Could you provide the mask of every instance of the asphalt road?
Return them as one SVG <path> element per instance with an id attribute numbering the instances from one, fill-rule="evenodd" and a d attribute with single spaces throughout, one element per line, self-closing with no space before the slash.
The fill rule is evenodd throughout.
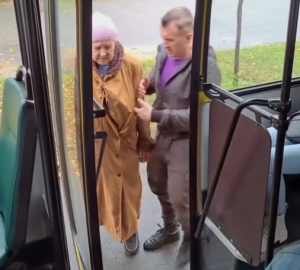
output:
<path id="1" fill-rule="evenodd" d="M 120 40 L 124 46 L 140 54 L 151 55 L 155 53 L 156 45 L 161 42 L 159 30 L 159 23 L 160 19 L 166 11 L 173 7 L 182 5 L 188 7 L 193 13 L 195 9 L 195 0 L 122 0 L 110 0 L 106 1 L 94 2 L 94 11 L 99 11 L 111 17 L 117 26 L 120 36 Z M 287 30 L 287 23 L 289 7 L 289 1 L 281 0 L 245 0 L 243 10 L 243 23 L 241 47 L 247 47 L 259 44 L 281 42 L 285 41 Z M 238 0 L 214 0 L 212 12 L 210 42 L 216 49 L 227 49 L 234 48 L 236 31 L 236 9 Z M 21 63 L 19 44 L 13 6 L 0 6 L 0 74 L 9 73 L 9 67 L 14 74 L 14 68 Z M 75 49 L 76 43 L 76 34 L 75 5 L 67 6 L 60 6 L 59 19 L 60 30 L 59 28 L 60 44 L 62 50 L 69 49 Z M 45 13 L 42 8 L 41 18 L 44 26 Z"/>

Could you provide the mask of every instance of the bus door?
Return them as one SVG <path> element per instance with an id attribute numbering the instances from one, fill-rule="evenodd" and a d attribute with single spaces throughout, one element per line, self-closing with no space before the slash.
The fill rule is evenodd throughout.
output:
<path id="1" fill-rule="evenodd" d="M 264 269 L 271 261 L 275 250 L 281 245 L 274 245 L 283 152 L 285 136 L 288 125 L 288 115 L 291 109 L 290 91 L 292 83 L 292 75 L 296 41 L 299 6 L 299 1 L 291 1 L 290 4 L 285 51 L 283 61 L 283 73 L 280 84 L 280 97 L 264 98 L 254 96 L 277 88 L 272 84 L 257 85 L 246 87 L 239 91 L 230 92 L 207 81 L 208 55 L 209 45 L 212 1 L 201 0 L 196 3 L 191 92 L 190 115 L 190 211 L 191 233 L 194 237 L 191 246 L 191 269 Z M 261 255 L 262 243 L 262 237 L 264 229 L 265 206 L 271 147 L 271 138 L 261 119 L 271 124 L 277 131 L 277 135 L 271 205 L 269 211 L 266 251 Z M 203 140 L 208 145 L 208 156 L 203 154 Z M 244 100 L 238 96 L 253 95 L 253 98 Z M 282 245 L 291 244 L 297 241 L 288 239 Z M 238 15 L 243 1 L 237 1 Z M 204 122 L 203 117 L 209 115 L 209 122 Z M 235 260 L 224 259 L 232 256 Z M 209 159 L 205 164 L 203 157 Z M 201 185 L 205 185 L 207 190 L 203 189 Z M 249 117 L 249 110 L 253 116 Z M 213 239 L 218 238 L 218 243 Z M 207 137 L 201 137 L 205 133 Z M 205 176 L 203 170 L 207 171 Z"/>
<path id="2" fill-rule="evenodd" d="M 96 172 L 95 165 L 94 140 L 104 140 L 103 147 L 105 146 L 105 132 L 94 132 L 93 122 L 95 117 L 103 117 L 105 113 L 104 109 L 93 101 L 91 46 L 89 41 L 92 36 L 92 0 L 60 1 L 44 0 L 44 18 L 45 24 L 44 36 L 46 47 L 46 53 L 49 75 L 50 94 L 52 109 L 52 115 L 55 125 L 55 138 L 57 143 L 59 168 L 62 182 L 62 192 L 63 202 L 66 210 L 65 223 L 67 219 L 70 227 L 66 228 L 66 232 L 69 236 L 68 247 L 72 257 L 76 257 L 75 261 L 70 258 L 72 269 L 103 269 L 97 206 L 96 187 L 96 174 L 100 171 L 102 157 L 100 157 Z M 66 39 L 68 44 L 62 44 Z"/>

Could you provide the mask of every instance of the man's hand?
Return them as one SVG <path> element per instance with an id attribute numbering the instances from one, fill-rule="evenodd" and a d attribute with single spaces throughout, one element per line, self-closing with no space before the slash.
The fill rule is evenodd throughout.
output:
<path id="1" fill-rule="evenodd" d="M 140 162 L 143 163 L 148 162 L 150 157 L 150 154 L 152 153 L 148 152 L 142 152 L 144 151 L 140 152 Z"/>
<path id="2" fill-rule="evenodd" d="M 134 110 L 139 118 L 142 120 L 146 121 L 150 121 L 151 120 L 151 116 L 152 110 L 153 108 L 143 100 L 139 98 L 138 97 L 138 102 L 139 108 L 134 108 Z"/>
<path id="3" fill-rule="evenodd" d="M 138 97 L 140 98 L 144 98 L 146 94 L 147 90 L 148 89 L 150 85 L 150 81 L 149 78 L 145 78 L 141 80 L 138 88 Z"/>

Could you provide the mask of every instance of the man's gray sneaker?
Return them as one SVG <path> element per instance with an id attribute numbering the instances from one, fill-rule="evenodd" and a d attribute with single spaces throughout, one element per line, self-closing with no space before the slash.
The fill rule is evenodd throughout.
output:
<path id="1" fill-rule="evenodd" d="M 159 225 L 160 229 L 144 242 L 144 250 L 149 251 L 157 250 L 165 245 L 175 242 L 180 240 L 180 224 L 176 222 L 164 228 Z"/>

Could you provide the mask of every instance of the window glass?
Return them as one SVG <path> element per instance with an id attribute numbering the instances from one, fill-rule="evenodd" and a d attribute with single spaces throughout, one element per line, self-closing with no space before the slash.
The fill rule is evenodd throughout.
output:
<path id="1" fill-rule="evenodd" d="M 82 181 L 80 170 L 81 166 L 79 161 L 81 153 L 77 151 L 80 138 L 76 137 L 75 116 L 75 86 L 76 82 L 75 65 L 76 40 L 76 1 L 66 0 L 58 0 L 55 2 L 56 8 L 56 12 L 48 0 L 44 0 L 42 7 L 42 16 L 44 20 L 43 28 L 47 61 L 52 112 L 55 131 L 55 136 L 57 151 L 57 156 L 61 181 L 61 191 L 63 206 L 66 231 L 71 268 L 78 269 L 82 263 L 86 269 L 90 269 L 90 260 L 85 206 L 84 199 Z M 50 25 L 51 19 L 56 20 L 58 28 L 54 29 Z M 52 39 L 58 42 L 51 44 Z"/>
<path id="2" fill-rule="evenodd" d="M 248 1 L 238 0 L 230 0 L 230 4 L 226 1 L 221 1 L 215 0 L 212 5 L 212 10 L 210 40 L 210 44 L 216 48 L 218 60 L 222 73 L 222 87 L 229 90 L 259 84 L 268 83 L 274 81 L 282 80 L 283 71 L 283 67 L 289 10 L 289 2 L 282 0 L 278 0 L 274 1 L 270 0 L 265 1 L 255 0 Z M 300 49 L 299 42 L 297 42 L 293 77 L 298 77 L 300 70 L 299 61 L 300 56 L 299 51 Z M 238 25 L 237 21 L 242 23 Z M 300 30 L 298 26 L 298 34 Z"/>
<path id="3" fill-rule="evenodd" d="M 0 0 L 0 15 L 1 19 L 0 28 L 0 116 L 1 118 L 2 104 L 2 99 L 3 87 L 5 78 L 10 77 L 15 77 L 17 69 L 22 63 L 18 33 L 17 25 L 16 23 L 14 6 L 12 5 L 12 1 Z"/>

